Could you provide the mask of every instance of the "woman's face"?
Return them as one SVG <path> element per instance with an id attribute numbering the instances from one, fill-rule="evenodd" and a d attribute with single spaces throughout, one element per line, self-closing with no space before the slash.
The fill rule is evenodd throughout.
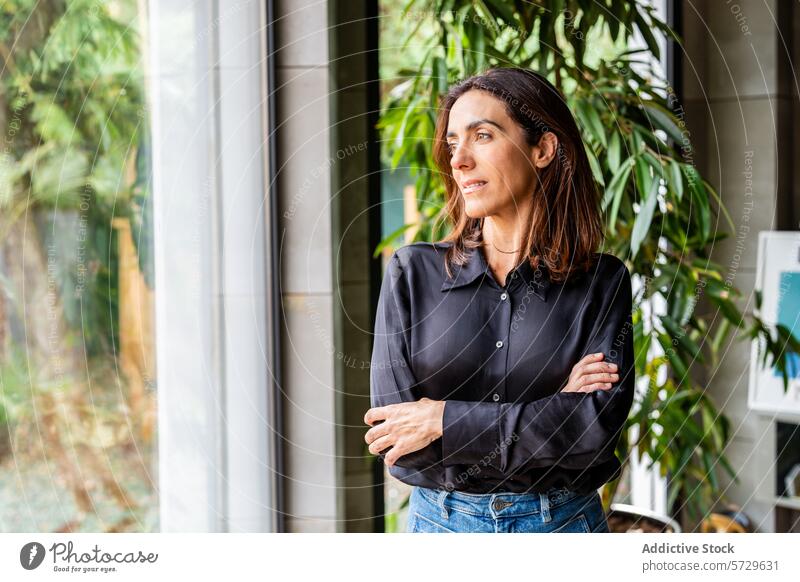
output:
<path id="1" fill-rule="evenodd" d="M 552 160 L 557 145 L 556 136 L 548 131 L 537 146 L 528 146 L 521 127 L 507 115 L 503 101 L 482 90 L 470 90 L 457 99 L 450 111 L 446 136 L 451 157 L 450 162 L 453 176 L 463 197 L 466 214 L 471 218 L 481 218 L 496 215 L 510 215 L 527 211 L 536 185 L 538 169 L 544 167 Z"/>

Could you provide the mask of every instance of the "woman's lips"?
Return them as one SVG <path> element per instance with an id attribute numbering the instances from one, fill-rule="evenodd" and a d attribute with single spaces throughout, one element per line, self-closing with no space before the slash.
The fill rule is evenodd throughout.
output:
<path id="1" fill-rule="evenodd" d="M 462 188 L 463 194 L 468 194 L 473 193 L 482 188 L 488 183 L 484 181 L 476 182 Z"/>

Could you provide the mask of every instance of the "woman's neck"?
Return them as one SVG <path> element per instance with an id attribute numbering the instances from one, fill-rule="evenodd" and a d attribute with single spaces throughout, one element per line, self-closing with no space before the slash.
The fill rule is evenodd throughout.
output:
<path id="1" fill-rule="evenodd" d="M 488 264 L 494 274 L 497 281 L 503 286 L 507 274 L 517 266 L 517 260 L 524 238 L 524 217 L 520 215 L 504 218 L 497 216 L 486 217 L 483 222 L 482 233 L 484 244 L 484 253 Z"/>
<path id="2" fill-rule="evenodd" d="M 516 207 L 514 212 L 508 215 L 494 215 L 486 217 L 483 221 L 482 230 L 482 237 L 484 241 L 495 253 L 515 256 L 522 245 L 525 237 L 526 213 L 527 209 Z"/>
<path id="3" fill-rule="evenodd" d="M 490 216 L 483 221 L 483 231 L 482 229 L 483 240 L 490 246 L 492 246 L 500 252 L 510 253 L 518 250 L 522 244 L 522 240 L 523 236 L 520 221 L 511 222 L 498 220 L 496 217 Z"/>

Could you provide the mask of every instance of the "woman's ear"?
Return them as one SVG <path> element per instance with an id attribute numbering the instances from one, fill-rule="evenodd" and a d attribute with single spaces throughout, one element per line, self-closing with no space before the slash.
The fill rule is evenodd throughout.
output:
<path id="1" fill-rule="evenodd" d="M 543 168 L 548 166 L 552 161 L 556 154 L 559 145 L 557 136 L 552 132 L 545 132 L 541 137 L 537 146 L 532 147 L 532 161 L 537 168 Z"/>

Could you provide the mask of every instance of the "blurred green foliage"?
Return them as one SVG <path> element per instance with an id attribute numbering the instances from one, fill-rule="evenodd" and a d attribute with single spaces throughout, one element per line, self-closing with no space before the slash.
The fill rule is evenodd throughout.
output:
<path id="1" fill-rule="evenodd" d="M 116 250 L 111 223 L 112 217 L 131 217 L 143 269 L 151 282 L 150 231 L 140 229 L 148 208 L 149 167 L 139 159 L 147 121 L 143 85 L 142 55 L 137 28 L 136 1 L 65 0 L 61 1 L 7 0 L 0 4 L 0 124 L 5 138 L 0 153 L 0 229 L 6 232 L 16 220 L 50 209 L 39 231 L 43 246 L 58 236 L 58 213 L 77 213 L 81 222 L 81 266 L 86 272 L 78 273 L 66 250 L 61 257 L 65 260 L 58 272 L 67 321 L 73 329 L 78 330 L 90 355 L 111 352 L 115 343 L 116 275 L 112 268 Z"/>
<path id="2" fill-rule="evenodd" d="M 0 260 L 0 321 L 4 343 L 0 352 L 0 434 L 6 435 L 6 451 L 30 461 L 32 471 L 44 463 L 54 488 L 58 483 L 72 493 L 75 506 L 69 522 L 54 526 L 66 532 L 82 528 L 88 518 L 96 518 L 106 531 L 136 528 L 142 512 L 153 511 L 152 503 L 139 505 L 125 489 L 135 481 L 143 497 L 152 494 L 152 482 L 147 472 L 149 449 L 134 442 L 131 428 L 137 421 L 126 407 L 119 370 L 117 243 L 111 220 L 122 216 L 130 219 L 144 277 L 152 286 L 150 205 L 143 61 L 137 0 L 3 0 L 0 9 L 0 179 L 0 250 L 26 268 L 23 282 L 2 271 L 8 262 Z M 53 283 L 52 316 L 59 321 L 46 331 L 24 306 L 23 298 Z M 58 507 L 44 508 L 59 515 L 36 515 L 43 524 L 70 513 L 59 499 Z M 63 362 L 64 375 L 36 369 L 41 361 Z M 36 354 L 42 343 L 31 340 L 47 331 L 54 353 Z M 115 517 L 97 510 L 104 495 Z M 22 230 L 33 234 L 10 239 L 8 234 Z M 30 297 L 31 304 L 41 309 L 40 298 Z M 21 258 L 38 256 L 38 262 Z M 111 459 L 122 467 L 112 468 Z"/>

